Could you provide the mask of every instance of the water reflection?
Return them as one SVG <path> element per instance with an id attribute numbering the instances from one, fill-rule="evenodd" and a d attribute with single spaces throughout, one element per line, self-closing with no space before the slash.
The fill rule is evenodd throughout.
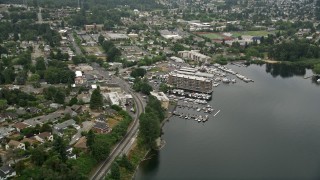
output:
<path id="1" fill-rule="evenodd" d="M 281 64 L 266 64 L 266 72 L 271 74 L 274 77 L 281 76 L 279 77 L 286 78 L 296 76 L 304 76 L 306 73 L 306 68 L 304 67 L 299 66 L 295 65 Z"/>
<path id="2" fill-rule="evenodd" d="M 160 161 L 160 155 L 159 151 L 153 150 L 149 152 L 146 158 L 146 160 L 141 163 L 142 168 L 140 169 L 145 173 L 155 173 L 158 169 L 158 168 Z"/>
<path id="3" fill-rule="evenodd" d="M 312 82 L 312 83 L 317 84 L 315 85 L 320 86 L 320 82 L 318 82 L 320 78 L 320 76 L 314 76 L 311 78 Z"/>

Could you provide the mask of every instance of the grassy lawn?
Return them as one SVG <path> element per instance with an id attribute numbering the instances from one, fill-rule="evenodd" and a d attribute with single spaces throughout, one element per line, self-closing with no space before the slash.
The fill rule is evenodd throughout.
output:
<path id="1" fill-rule="evenodd" d="M 108 118 L 108 123 L 111 128 L 115 127 L 122 119 L 122 117 L 120 116 L 114 116 L 116 117 Z"/>
<path id="2" fill-rule="evenodd" d="M 225 37 L 217 33 L 209 33 L 207 34 L 202 34 L 200 35 L 211 39 L 222 39 Z"/>
<path id="3" fill-rule="evenodd" d="M 267 36 L 269 34 L 274 34 L 274 32 L 264 31 L 241 31 L 237 32 L 230 32 L 234 35 L 231 36 L 236 37 L 245 35 L 254 36 Z"/>

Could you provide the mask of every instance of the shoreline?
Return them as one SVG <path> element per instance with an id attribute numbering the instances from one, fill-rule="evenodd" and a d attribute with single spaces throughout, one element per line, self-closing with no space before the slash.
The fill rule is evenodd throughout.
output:
<path id="1" fill-rule="evenodd" d="M 148 149 L 144 156 L 143 157 L 139 162 L 135 169 L 135 170 L 131 178 L 132 179 L 134 179 L 138 170 L 140 166 L 143 161 L 147 160 L 149 160 L 145 158 L 149 155 L 148 154 L 152 151 L 152 149 Z M 163 126 L 167 123 L 172 116 L 172 112 L 168 109 L 167 111 L 168 115 L 160 124 L 161 130 L 162 131 Z M 160 137 L 161 143 L 161 147 L 160 147 L 155 151 L 160 151 L 165 145 L 166 144 L 164 140 L 161 139 L 161 135 Z M 169 104 L 172 106 L 172 110 L 173 110 L 178 106 L 175 104 Z"/>

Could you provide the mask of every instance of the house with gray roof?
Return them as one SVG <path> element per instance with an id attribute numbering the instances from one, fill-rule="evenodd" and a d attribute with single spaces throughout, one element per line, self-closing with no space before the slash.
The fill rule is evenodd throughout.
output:
<path id="1" fill-rule="evenodd" d="M 60 136 L 63 136 L 63 131 L 70 126 L 72 126 L 76 125 L 76 122 L 72 119 L 65 121 L 61 123 L 57 124 L 53 127 L 53 134 L 56 134 Z"/>
<path id="2" fill-rule="evenodd" d="M 4 166 L 0 167 L 0 180 L 4 180 L 9 178 L 12 177 L 16 176 L 16 171 L 9 165 L 2 165 Z"/>

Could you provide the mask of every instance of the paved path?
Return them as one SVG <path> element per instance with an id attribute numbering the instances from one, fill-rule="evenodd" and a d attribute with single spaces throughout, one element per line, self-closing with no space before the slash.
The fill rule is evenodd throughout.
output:
<path id="1" fill-rule="evenodd" d="M 76 52 L 75 51 L 76 55 L 81 55 L 79 56 L 83 55 L 82 51 L 81 50 L 75 41 L 75 40 L 72 33 L 68 33 L 69 38 L 72 44 L 72 45 Z"/>
<path id="2" fill-rule="evenodd" d="M 39 7 L 39 11 L 37 15 L 38 15 L 38 23 L 41 24 L 43 23 L 42 12 L 41 13 L 42 9 L 43 8 Z"/>

